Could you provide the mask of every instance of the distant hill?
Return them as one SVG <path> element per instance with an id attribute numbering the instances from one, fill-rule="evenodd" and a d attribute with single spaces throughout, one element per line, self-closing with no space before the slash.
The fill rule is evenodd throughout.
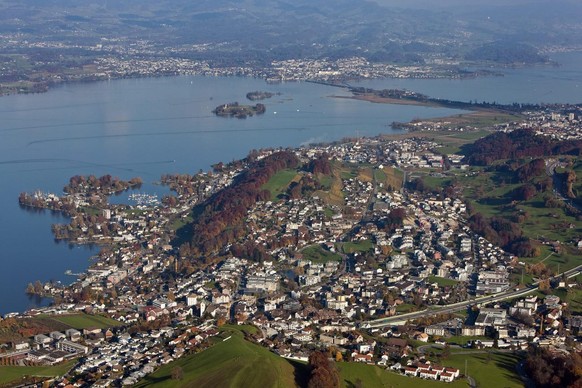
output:
<path id="1" fill-rule="evenodd" d="M 275 0 L 268 2 L 257 0 L 199 0 L 144 0 L 140 1 L 124 0 L 92 2 L 85 0 L 0 0 L 0 34 L 17 35 L 31 41 L 66 42 L 84 46 L 77 54 L 81 56 L 93 55 L 94 51 L 85 48 L 105 43 L 124 41 L 139 41 L 154 48 L 173 47 L 181 49 L 167 51 L 171 56 L 190 56 L 199 59 L 221 59 L 228 63 L 237 59 L 265 62 L 275 59 L 326 57 L 362 56 L 372 61 L 382 61 L 422 63 L 425 54 L 434 53 L 460 57 L 474 49 L 499 40 L 526 43 L 537 48 L 550 45 L 575 45 L 582 40 L 581 22 L 582 4 L 563 0 L 557 3 L 544 0 L 532 4 L 510 3 L 465 4 L 458 6 L 456 1 L 431 3 L 416 2 L 416 6 L 407 6 L 406 2 L 380 1 L 320 0 L 316 2 L 305 0 Z M 217 45 L 211 49 L 195 50 L 190 45 Z M 10 45 L 10 53 L 20 49 Z"/>
<path id="2" fill-rule="evenodd" d="M 507 64 L 522 63 L 542 63 L 550 61 L 548 57 L 539 54 L 537 49 L 530 45 L 513 42 L 494 42 L 475 48 L 465 56 L 466 59 L 474 61 L 489 61 Z"/>

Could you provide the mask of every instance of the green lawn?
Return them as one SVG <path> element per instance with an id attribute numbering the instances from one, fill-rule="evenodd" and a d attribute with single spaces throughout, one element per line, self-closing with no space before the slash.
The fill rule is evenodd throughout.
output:
<path id="1" fill-rule="evenodd" d="M 582 233 L 582 224 L 562 209 L 558 208 L 546 208 L 544 202 L 544 193 L 539 194 L 527 201 L 512 202 L 511 192 L 523 184 L 515 184 L 503 183 L 509 181 L 511 177 L 498 172 L 482 172 L 474 176 L 465 176 L 461 174 L 457 175 L 459 184 L 464 188 L 464 195 L 476 211 L 488 217 L 501 216 L 510 219 L 513 214 L 527 214 L 526 218 L 520 225 L 524 235 L 532 239 L 537 240 L 544 238 L 568 244 L 568 243 L 577 239 Z M 558 254 L 554 254 L 544 263 L 556 271 L 560 265 L 560 271 L 572 268 L 581 263 L 579 252 L 575 251 L 572 247 L 563 246 L 563 250 Z M 542 246 L 542 254 L 536 258 L 527 259 L 523 261 L 534 263 L 546 257 L 550 252 L 547 246 Z M 431 183 L 438 185 L 438 180 Z"/>
<path id="2" fill-rule="evenodd" d="M 63 375 L 76 364 L 76 360 L 59 365 L 53 366 L 39 366 L 31 367 L 9 366 L 0 366 L 0 384 L 10 385 L 7 383 L 12 383 L 16 384 L 17 380 L 20 380 L 24 377 L 50 377 L 61 376 Z"/>
<path id="3" fill-rule="evenodd" d="M 279 195 L 285 193 L 290 184 L 297 175 L 296 170 L 290 169 L 286 169 L 278 172 L 266 183 L 261 188 L 270 191 L 272 200 L 277 199 Z"/>
<path id="4" fill-rule="evenodd" d="M 399 313 L 406 313 L 413 312 L 418 310 L 418 307 L 412 304 L 411 304 L 404 303 L 397 306 L 396 307 L 396 312 Z"/>
<path id="5" fill-rule="evenodd" d="M 374 178 L 377 182 L 381 183 L 385 183 L 387 179 L 387 175 L 386 174 L 383 170 L 379 169 L 375 168 L 377 169 L 374 169 Z"/>
<path id="6" fill-rule="evenodd" d="M 571 312 L 575 314 L 582 314 L 582 289 L 570 288 L 572 289 L 554 289 L 549 291 L 548 295 L 555 295 L 559 297 L 562 302 L 568 303 L 568 307 Z M 540 292 L 539 297 L 544 298 L 546 294 Z"/>
<path id="7" fill-rule="evenodd" d="M 420 378 L 409 377 L 393 372 L 384 370 L 379 367 L 358 363 L 346 363 L 342 362 L 336 364 L 340 372 L 341 384 L 342 387 L 350 388 L 356 386 L 359 379 L 363 387 L 416 387 L 420 388 L 427 387 L 436 387 L 440 388 L 449 387 L 466 387 L 467 383 L 463 380 L 458 380 L 452 383 L 425 380 Z"/>
<path id="8" fill-rule="evenodd" d="M 398 190 L 402 187 L 404 175 L 402 171 L 394 167 L 385 167 L 382 169 L 374 169 L 374 176 L 377 182 L 378 183 L 382 183 L 386 189 L 391 186 L 393 190 Z"/>
<path id="9" fill-rule="evenodd" d="M 104 328 L 109 328 L 119 326 L 122 324 L 117 321 L 103 316 L 82 314 L 71 314 L 73 315 L 51 316 L 50 318 L 56 321 L 63 323 L 72 327 L 76 329 L 82 329 L 94 327 L 103 329 Z"/>
<path id="10" fill-rule="evenodd" d="M 424 176 L 422 179 L 425 185 L 431 189 L 432 190 L 440 190 L 451 182 L 451 178 L 447 176 L 442 177 L 430 176 Z"/>
<path id="11" fill-rule="evenodd" d="M 173 220 L 171 226 L 172 231 L 176 231 L 185 226 L 193 222 L 193 216 L 189 215 L 185 217 L 178 217 Z"/>
<path id="12" fill-rule="evenodd" d="M 493 353 L 469 354 L 464 354 L 452 355 L 446 359 L 439 362 L 443 365 L 450 366 L 459 369 L 463 375 L 465 371 L 465 361 L 467 364 L 467 374 L 475 379 L 478 387 L 524 387 L 516 371 L 516 366 L 520 359 L 518 356 L 510 353 Z"/>
<path id="13" fill-rule="evenodd" d="M 341 261 L 341 257 L 339 254 L 331 252 L 325 249 L 319 245 L 313 245 L 303 249 L 301 252 L 303 255 L 304 259 L 310 260 L 314 263 L 324 263 L 328 261 Z"/>
<path id="14" fill-rule="evenodd" d="M 333 182 L 333 177 L 330 175 L 326 175 L 318 174 L 318 180 L 324 190 L 330 190 Z"/>
<path id="15" fill-rule="evenodd" d="M 339 249 L 345 253 L 348 254 L 356 252 L 365 252 L 369 251 L 373 249 L 373 244 L 371 240 L 361 240 L 363 241 L 352 242 L 348 242 L 337 244 L 337 249 Z"/>
<path id="16" fill-rule="evenodd" d="M 224 340 L 220 340 L 213 346 L 197 354 L 188 356 L 163 366 L 154 373 L 138 383 L 137 387 L 159 386 L 164 387 L 259 387 L 263 388 L 272 387 L 296 387 L 296 374 L 300 380 L 305 377 L 305 367 L 300 364 L 294 364 L 262 347 L 245 340 L 241 331 L 226 327 L 226 331 L 222 333 Z M 177 367 L 183 368 L 183 380 L 171 380 L 172 370 Z"/>
<path id="17" fill-rule="evenodd" d="M 429 276 L 427 280 L 431 283 L 436 283 L 440 286 L 444 287 L 449 286 L 453 286 L 455 285 L 459 282 L 453 279 L 444 278 L 436 276 Z"/>

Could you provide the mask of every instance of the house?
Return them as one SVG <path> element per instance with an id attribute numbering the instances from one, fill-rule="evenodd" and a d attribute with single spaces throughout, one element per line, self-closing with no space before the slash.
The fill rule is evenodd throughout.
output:
<path id="1" fill-rule="evenodd" d="M 485 336 L 485 327 L 481 326 L 466 326 L 462 328 L 462 335 L 465 336 L 473 336 L 471 337 L 478 336 Z"/>
<path id="2" fill-rule="evenodd" d="M 490 326 L 494 327 L 504 325 L 506 324 L 507 312 L 505 309 L 487 308 L 481 308 L 478 317 L 476 318 L 475 325 L 483 327 Z"/>
<path id="3" fill-rule="evenodd" d="M 374 344 L 362 343 L 358 345 L 358 352 L 364 354 L 364 353 L 368 353 L 373 350 L 375 345 Z"/>
<path id="4" fill-rule="evenodd" d="M 455 378 L 453 375 L 453 374 L 446 372 L 443 373 L 439 375 L 441 381 L 449 382 L 453 382 Z"/>
<path id="5" fill-rule="evenodd" d="M 43 334 L 39 334 L 34 336 L 34 340 L 35 344 L 39 347 L 46 347 L 52 342 L 51 338 Z"/>
<path id="6" fill-rule="evenodd" d="M 92 327 L 91 328 L 87 328 L 83 329 L 83 335 L 87 336 L 88 335 L 95 334 L 99 334 L 101 333 L 101 329 L 100 328 Z"/>
<path id="7" fill-rule="evenodd" d="M 339 345 L 344 345 L 348 342 L 347 338 L 345 338 L 341 336 L 334 336 L 322 334 L 320 336 L 320 341 L 324 343 Z"/>
<path id="8" fill-rule="evenodd" d="M 521 326 L 517 328 L 517 333 L 516 337 L 519 338 L 524 338 L 535 337 L 536 333 L 536 332 L 535 328 L 529 327 Z"/>
<path id="9" fill-rule="evenodd" d="M 424 332 L 428 335 L 439 336 L 444 336 L 445 334 L 445 328 L 439 325 L 433 325 L 425 328 Z"/>
<path id="10" fill-rule="evenodd" d="M 30 348 L 30 346 L 28 342 L 21 341 L 23 342 L 14 342 L 13 345 L 14 350 L 26 350 Z"/>
<path id="11" fill-rule="evenodd" d="M 422 378 L 428 379 L 437 380 L 439 376 L 437 371 L 434 371 L 426 369 L 421 369 L 419 375 Z"/>
<path id="12" fill-rule="evenodd" d="M 422 342 L 428 342 L 429 335 L 426 333 L 420 333 L 416 335 L 415 339 Z"/>
<path id="13" fill-rule="evenodd" d="M 66 338 L 66 335 L 62 333 L 57 331 L 54 331 L 49 334 L 49 335 L 53 340 L 58 341 L 58 340 Z"/>
<path id="14" fill-rule="evenodd" d="M 407 352 L 408 344 L 406 340 L 392 337 L 387 340 L 385 344 L 385 350 L 389 355 L 391 357 L 401 357 L 408 353 Z"/>
<path id="15" fill-rule="evenodd" d="M 370 354 L 361 354 L 357 352 L 353 352 L 351 355 L 354 362 L 358 362 L 371 363 L 372 361 L 372 355 Z"/>
<path id="16" fill-rule="evenodd" d="M 57 343 L 57 349 L 59 349 L 66 352 L 73 353 L 77 353 L 86 354 L 89 352 L 89 348 L 86 346 L 67 340 L 63 340 Z"/>
<path id="17" fill-rule="evenodd" d="M 404 373 L 405 375 L 417 377 L 418 375 L 418 368 L 416 367 L 408 367 L 408 366 L 404 368 Z"/>
<path id="18" fill-rule="evenodd" d="M 460 374 L 460 373 L 459 369 L 449 367 L 445 367 L 444 373 L 448 373 L 452 375 L 454 379 L 455 378 L 458 378 Z"/>

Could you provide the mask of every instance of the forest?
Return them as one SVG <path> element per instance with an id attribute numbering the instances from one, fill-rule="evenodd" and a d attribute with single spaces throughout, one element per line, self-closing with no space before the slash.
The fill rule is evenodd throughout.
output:
<path id="1" fill-rule="evenodd" d="M 546 136 L 537 135 L 532 129 L 519 129 L 508 133 L 504 132 L 497 132 L 484 138 L 480 139 L 473 143 L 463 146 L 462 150 L 465 156 L 464 163 L 479 166 L 486 166 L 490 165 L 496 161 L 508 159 L 516 159 L 529 157 L 534 158 L 557 155 L 580 155 L 582 151 L 582 140 L 569 140 L 561 141 L 553 140 Z"/>
<path id="2" fill-rule="evenodd" d="M 532 379 L 536 386 L 543 388 L 550 387 L 578 387 L 582 386 L 582 355 L 578 352 L 571 352 L 568 356 L 551 350 L 538 347 L 531 347 L 525 362 L 525 367 L 529 377 Z"/>
<path id="3" fill-rule="evenodd" d="M 232 185 L 218 192 L 193 209 L 193 219 L 191 240 L 180 248 L 181 256 L 205 256 L 216 252 L 222 247 L 231 245 L 246 234 L 246 229 L 242 221 L 249 210 L 259 201 L 271 200 L 271 193 L 261 187 L 278 171 L 289 168 L 296 168 L 300 162 L 292 151 L 281 151 L 272 154 L 259 161 L 235 178 Z"/>

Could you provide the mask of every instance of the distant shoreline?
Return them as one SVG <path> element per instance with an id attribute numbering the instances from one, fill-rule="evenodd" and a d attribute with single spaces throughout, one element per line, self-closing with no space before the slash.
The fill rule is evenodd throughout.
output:
<path id="1" fill-rule="evenodd" d="M 441 107 L 448 108 L 447 106 L 438 104 L 433 102 L 428 102 L 394 98 L 382 97 L 372 93 L 367 94 L 358 94 L 350 96 L 341 96 L 335 95 L 331 96 L 332 98 L 347 99 L 351 99 L 370 102 L 375 103 L 397 105 L 411 105 L 416 106 L 437 107 Z"/>
<path id="2" fill-rule="evenodd" d="M 481 125 L 485 122 L 497 121 L 498 118 L 516 120 L 520 118 L 519 114 L 505 111 L 501 109 L 491 108 L 486 108 L 475 106 L 473 110 L 463 107 L 452 107 L 446 104 L 441 104 L 433 100 L 424 101 L 418 100 L 383 97 L 379 96 L 375 93 L 355 93 L 351 96 L 347 96 L 331 95 L 332 98 L 357 100 L 380 104 L 400 105 L 419 106 L 435 108 L 442 108 L 463 110 L 468 113 L 456 114 L 434 118 L 421 120 L 425 123 L 442 124 L 446 126 L 454 126 L 473 125 L 477 126 Z M 398 124 L 401 128 L 409 130 L 414 130 L 414 126 L 415 120 L 407 123 L 393 123 L 393 125 Z"/>

